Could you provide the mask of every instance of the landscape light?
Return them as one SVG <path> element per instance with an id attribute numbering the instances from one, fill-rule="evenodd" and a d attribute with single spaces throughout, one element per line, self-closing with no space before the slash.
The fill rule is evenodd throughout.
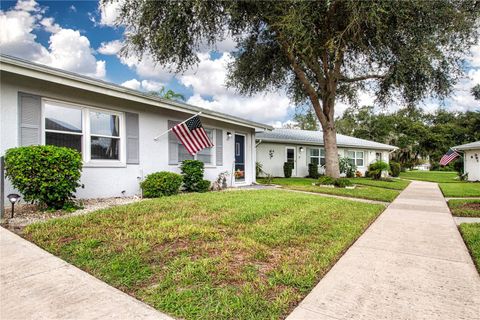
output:
<path id="1" fill-rule="evenodd" d="M 12 205 L 11 216 L 12 219 L 14 216 L 14 207 L 15 203 L 16 203 L 20 200 L 21 196 L 17 194 L 10 194 L 6 196 Z"/>

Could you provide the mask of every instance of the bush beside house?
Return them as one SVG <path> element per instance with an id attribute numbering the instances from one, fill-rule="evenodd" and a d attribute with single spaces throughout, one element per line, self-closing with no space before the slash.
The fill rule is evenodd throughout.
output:
<path id="1" fill-rule="evenodd" d="M 189 192 L 205 192 L 209 190 L 211 184 L 209 180 L 203 180 L 204 174 L 204 163 L 200 161 L 196 160 L 184 160 L 181 165 L 181 170 L 183 177 L 183 187 L 184 191 Z"/>
<path id="2" fill-rule="evenodd" d="M 291 162 L 285 162 L 283 167 L 284 173 L 284 177 L 286 178 L 290 178 L 292 176 L 292 172 L 294 167 L 294 164 Z"/>
<path id="3" fill-rule="evenodd" d="M 163 172 L 158 172 L 147 175 L 146 179 L 141 183 L 142 192 L 144 197 L 148 198 L 152 198 L 164 196 L 169 196 L 174 195 L 179 193 L 180 188 L 182 184 L 183 178 L 181 175 L 175 173 L 162 171 Z"/>
<path id="4" fill-rule="evenodd" d="M 379 179 L 382 177 L 382 172 L 389 172 L 390 168 L 389 164 L 383 161 L 377 161 L 369 165 L 368 170 L 369 176 L 371 176 L 373 178 L 378 180 Z"/>
<path id="5" fill-rule="evenodd" d="M 74 194 L 77 188 L 81 186 L 79 182 L 81 177 L 82 165 L 82 158 L 80 153 L 73 149 L 48 145 L 46 146 L 29 146 L 14 148 L 7 150 L 5 156 L 5 164 L 6 176 L 11 182 L 14 187 L 22 194 L 24 200 L 28 202 L 35 202 L 50 209 L 61 209 L 71 206 L 71 200 L 75 198 Z"/>

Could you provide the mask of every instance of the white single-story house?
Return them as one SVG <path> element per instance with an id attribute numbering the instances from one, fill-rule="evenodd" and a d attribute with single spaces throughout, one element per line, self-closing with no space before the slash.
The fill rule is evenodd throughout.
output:
<path id="1" fill-rule="evenodd" d="M 257 160 L 262 166 L 265 173 L 273 176 L 280 177 L 284 176 L 283 166 L 285 162 L 294 162 L 294 167 L 292 176 L 299 177 L 304 177 L 308 175 L 308 164 L 313 163 L 318 164 L 320 173 L 323 173 L 325 162 L 325 152 L 322 131 L 312 131 L 292 129 L 273 129 L 275 130 L 262 132 L 256 134 L 257 144 Z M 378 160 L 389 162 L 389 154 L 398 147 L 339 134 L 337 134 L 337 143 L 339 156 L 349 158 L 356 166 L 358 171 L 364 175 L 368 168 L 369 164 Z"/>
<path id="2" fill-rule="evenodd" d="M 468 174 L 468 181 L 480 181 L 480 141 L 470 143 L 453 147 L 452 149 L 463 153 L 464 169 L 464 173 Z"/>
<path id="3" fill-rule="evenodd" d="M 160 171 L 180 172 L 179 164 L 186 159 L 197 159 L 205 163 L 205 179 L 215 180 L 220 173 L 226 171 L 230 173 L 228 184 L 233 187 L 255 183 L 255 131 L 272 130 L 270 126 L 178 102 L 160 98 L 110 83 L 3 55 L 0 59 L 1 96 L 0 101 L 0 156 L 4 155 L 7 149 L 20 146 L 49 144 L 74 148 L 82 153 L 84 165 L 81 180 L 84 187 L 77 190 L 77 198 L 94 198 L 140 195 L 139 182 L 148 174 Z M 193 158 L 173 133 L 165 134 L 155 141 L 154 137 L 201 111 L 200 117 L 203 125 L 215 146 L 201 151 Z M 7 179 L 5 186 L 4 195 L 14 191 Z M 233 171 L 240 172 L 235 177 Z"/>

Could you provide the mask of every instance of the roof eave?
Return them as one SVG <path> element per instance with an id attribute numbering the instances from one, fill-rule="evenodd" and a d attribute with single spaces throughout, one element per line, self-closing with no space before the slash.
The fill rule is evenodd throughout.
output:
<path id="1" fill-rule="evenodd" d="M 257 137 L 257 140 L 262 140 L 262 142 L 266 142 L 287 143 L 300 144 L 307 145 L 324 146 L 324 143 L 313 142 L 309 141 L 295 140 L 277 139 L 271 138 L 263 138 Z M 357 145 L 341 144 L 337 144 L 338 147 L 349 148 L 370 149 L 384 150 L 388 150 L 392 151 L 398 149 L 398 147 L 394 146 L 361 146 Z"/>
<path id="2" fill-rule="evenodd" d="M 123 99 L 148 104 L 154 106 L 181 112 L 194 113 L 202 112 L 202 116 L 211 119 L 252 128 L 256 130 L 271 130 L 274 128 L 268 125 L 217 112 L 191 105 L 157 97 L 111 83 L 70 72 L 33 63 L 16 58 L 3 55 L 0 55 L 0 70 L 28 77 L 33 77 L 33 75 L 29 75 L 22 71 L 26 70 L 40 74 L 36 78 L 46 81 L 57 83 L 65 85 L 65 81 L 60 80 L 68 80 L 73 82 L 70 86 L 117 97 Z M 121 93 L 125 96 L 114 95 L 104 90 L 106 89 L 117 93 Z M 79 87 L 76 83 L 94 87 L 89 89 Z M 41 75 L 43 74 L 52 77 L 58 78 L 57 81 Z"/>

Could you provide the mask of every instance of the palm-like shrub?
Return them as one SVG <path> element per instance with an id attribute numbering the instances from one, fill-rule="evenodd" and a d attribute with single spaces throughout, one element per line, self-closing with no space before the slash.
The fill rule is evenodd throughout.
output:
<path id="1" fill-rule="evenodd" d="M 390 168 L 389 164 L 383 161 L 377 161 L 369 165 L 368 171 L 370 176 L 375 179 L 380 179 L 382 175 L 382 172 L 386 171 L 387 173 L 390 169 Z"/>

